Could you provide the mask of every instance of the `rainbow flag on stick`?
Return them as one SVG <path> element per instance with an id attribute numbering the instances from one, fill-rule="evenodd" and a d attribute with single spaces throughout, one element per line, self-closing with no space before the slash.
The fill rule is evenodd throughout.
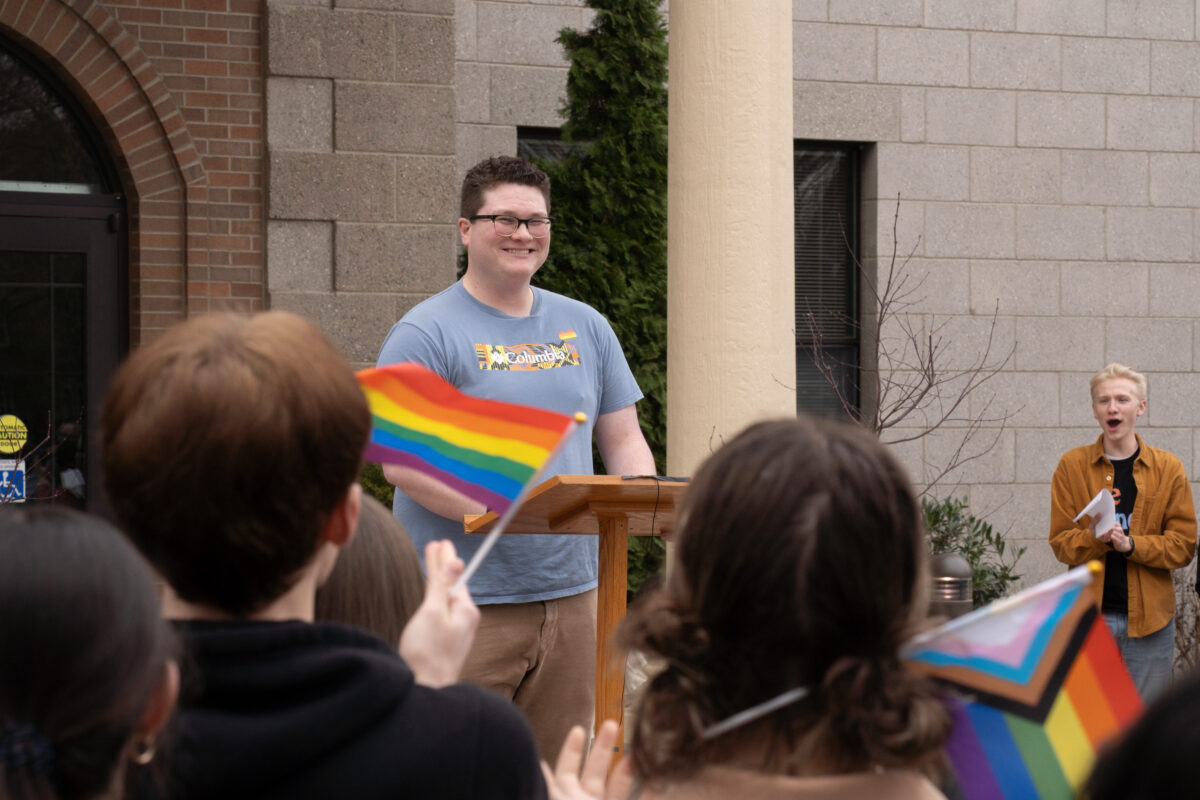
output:
<path id="1" fill-rule="evenodd" d="M 949 622 L 908 642 L 903 654 L 910 669 L 930 676 L 956 691 L 950 703 L 955 725 L 945 749 L 966 800 L 1010 800 L 1016 798 L 1073 798 L 1089 773 L 1100 745 L 1130 724 L 1141 713 L 1142 705 L 1110 632 L 1097 609 L 1091 585 L 1098 563 L 1081 567 Z"/>
<path id="2" fill-rule="evenodd" d="M 410 467 L 479 502 L 501 516 L 458 583 L 465 583 L 494 543 L 536 478 L 578 423 L 587 420 L 583 414 L 572 416 L 522 405 L 470 397 L 462 393 L 429 369 L 414 363 L 401 363 L 357 372 L 372 414 L 373 427 L 364 458 L 369 461 Z"/>

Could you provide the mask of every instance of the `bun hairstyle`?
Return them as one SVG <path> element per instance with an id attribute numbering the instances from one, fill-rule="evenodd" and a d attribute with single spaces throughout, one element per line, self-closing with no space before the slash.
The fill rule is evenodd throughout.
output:
<path id="1" fill-rule="evenodd" d="M 101 519 L 52 506 L 31 510 L 0 506 L 0 662 L 0 797 L 73 799 L 106 796 L 115 785 L 137 726 L 174 653 L 174 639 L 160 612 L 160 601 L 149 569 L 121 534 Z"/>
<path id="2" fill-rule="evenodd" d="M 861 428 L 802 418 L 754 424 L 710 457 L 697 472 L 685 499 L 678 530 L 675 568 L 667 586 L 634 607 L 618 633 L 623 645 L 662 659 L 666 668 L 649 682 L 636 717 L 633 746 L 636 773 L 645 781 L 672 781 L 686 779 L 702 766 L 723 763 L 770 772 L 821 774 L 857 772 L 880 766 L 934 770 L 950 721 L 931 684 L 903 669 L 897 652 L 927 608 L 926 548 L 918 503 L 900 466 L 875 438 Z M 809 687 L 808 696 L 759 720 L 706 741 L 705 728 L 796 687 Z"/>

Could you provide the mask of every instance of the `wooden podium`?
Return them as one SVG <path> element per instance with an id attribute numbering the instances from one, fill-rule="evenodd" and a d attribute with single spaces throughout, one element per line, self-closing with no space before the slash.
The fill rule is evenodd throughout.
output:
<path id="1" fill-rule="evenodd" d="M 680 498 L 687 485 L 685 481 L 655 478 L 623 478 L 619 476 L 561 475 L 549 479 L 533 489 L 508 524 L 504 534 L 578 534 L 599 536 L 599 563 L 596 674 L 595 725 L 608 718 L 620 721 L 622 729 L 617 742 L 622 748 L 624 742 L 623 719 L 624 666 L 612 642 L 613 630 L 626 612 L 628 535 L 661 535 L 672 528 Z M 464 517 L 464 528 L 467 534 L 486 534 L 499 517 L 489 514 Z"/>

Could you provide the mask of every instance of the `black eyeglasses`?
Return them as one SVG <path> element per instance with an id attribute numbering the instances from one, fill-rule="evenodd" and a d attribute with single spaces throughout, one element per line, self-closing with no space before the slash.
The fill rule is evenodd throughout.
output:
<path id="1" fill-rule="evenodd" d="M 524 224 L 530 235 L 535 238 L 542 238 L 548 235 L 553 220 L 549 217 L 538 217 L 522 219 L 509 215 L 492 215 L 474 215 L 468 219 L 473 222 L 484 219 L 488 219 L 492 221 L 496 233 L 501 236 L 509 237 L 515 234 L 520 225 Z"/>

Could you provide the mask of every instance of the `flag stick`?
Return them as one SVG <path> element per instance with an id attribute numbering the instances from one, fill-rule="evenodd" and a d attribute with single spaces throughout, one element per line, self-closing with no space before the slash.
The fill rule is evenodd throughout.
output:
<path id="1" fill-rule="evenodd" d="M 809 692 L 808 687 L 798 687 L 786 691 L 766 701 L 744 710 L 708 727 L 702 734 L 703 739 L 708 740 L 767 715 L 774 711 L 804 698 Z"/>
<path id="2" fill-rule="evenodd" d="M 575 431 L 588 419 L 584 412 L 576 412 L 572 423 L 564 433 L 533 477 L 523 485 L 517 496 L 500 517 L 451 589 L 452 594 L 465 585 L 477 570 L 484 558 L 494 546 L 496 542 L 531 490 L 540 483 L 543 473 Z"/>

